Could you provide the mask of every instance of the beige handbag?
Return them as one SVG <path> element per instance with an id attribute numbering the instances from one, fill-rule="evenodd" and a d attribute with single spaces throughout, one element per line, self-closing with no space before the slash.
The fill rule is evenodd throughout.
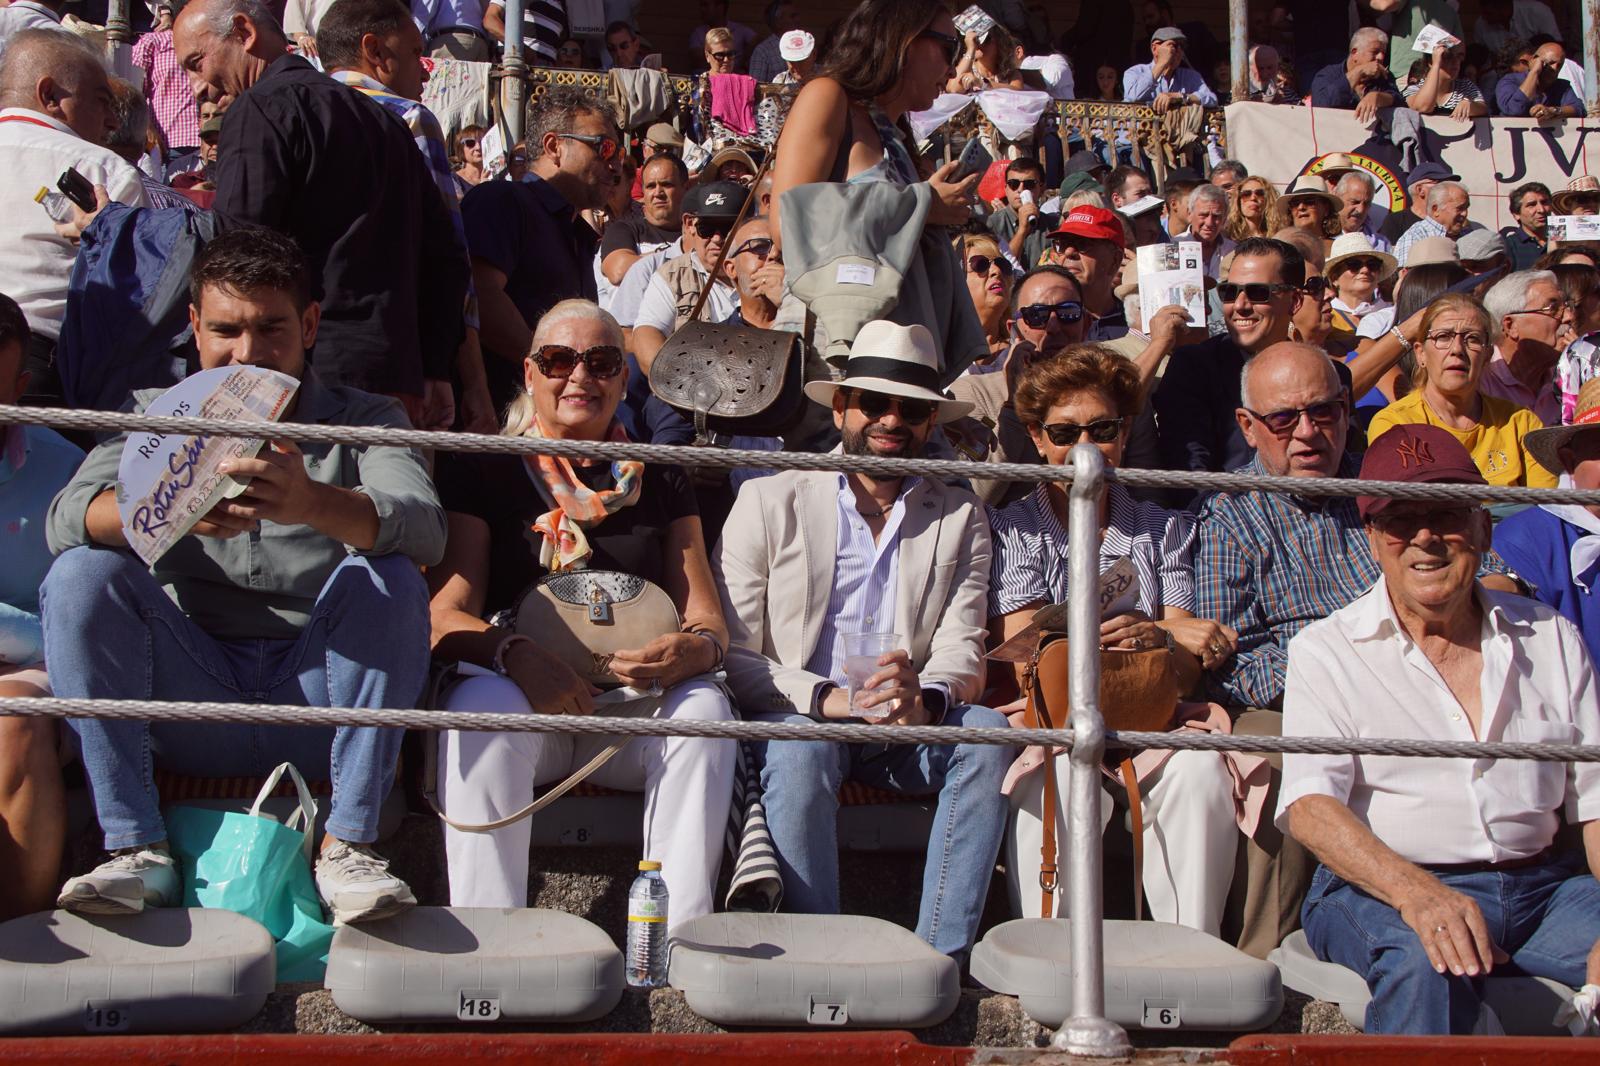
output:
<path id="1" fill-rule="evenodd" d="M 580 678 L 599 687 L 616 687 L 623 684 L 610 669 L 611 660 L 618 651 L 642 648 L 658 637 L 681 630 L 681 618 L 666 591 L 642 577 L 616 571 L 576 570 L 548 575 L 528 588 L 516 610 L 515 632 L 536 639 L 541 647 L 569 666 Z"/>

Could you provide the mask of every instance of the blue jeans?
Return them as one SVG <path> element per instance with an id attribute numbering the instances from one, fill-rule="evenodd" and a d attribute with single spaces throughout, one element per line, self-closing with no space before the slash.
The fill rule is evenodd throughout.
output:
<path id="1" fill-rule="evenodd" d="M 776 848 L 784 889 L 784 909 L 804 913 L 835 914 L 839 912 L 837 823 L 838 789 L 846 779 L 909 796 L 938 795 L 934 824 L 928 841 L 917 934 L 942 953 L 959 956 L 971 949 L 987 895 L 1008 812 L 1008 802 L 999 789 L 1016 750 L 998 745 L 857 745 L 804 741 L 761 741 L 753 745 L 759 765 L 768 825 Z M 1004 728 L 1008 723 L 1004 715 L 983 706 L 954 705 L 943 720 L 951 726 Z M 811 722 L 800 715 L 761 716 L 762 721 Z"/>
<path id="2" fill-rule="evenodd" d="M 349 557 L 334 570 L 319 594 L 309 621 L 296 639 L 216 640 L 176 607 L 133 552 L 97 547 L 78 547 L 57 558 L 41 589 L 45 647 L 57 697 L 270 703 L 349 708 L 413 707 L 424 690 L 429 664 L 429 613 L 425 583 L 412 560 L 402 556 Z M 326 829 L 337 839 L 368 844 L 377 838 L 379 809 L 392 784 L 403 730 L 380 728 L 290 727 L 95 719 L 72 719 L 108 850 L 161 842 L 166 836 L 152 775 L 155 762 L 172 771 L 214 777 L 266 775 L 278 762 L 291 761 L 309 777 L 330 776 L 334 790 Z"/>
<path id="3" fill-rule="evenodd" d="M 1338 878 L 1325 866 L 1317 867 L 1301 917 L 1308 940 L 1317 957 L 1345 966 L 1365 976 L 1372 995 L 1364 1023 L 1367 1033 L 1434 1035 L 1470 1034 L 1480 1014 L 1483 979 L 1436 973 L 1417 935 L 1394 908 Z M 1528 868 L 1496 872 L 1435 874 L 1447 887 L 1470 897 L 1478 904 L 1493 942 L 1510 956 L 1511 962 L 1494 967 L 1494 975 L 1544 976 L 1576 988 L 1584 983 L 1587 955 L 1600 936 L 1600 883 L 1591 875 L 1582 855 L 1574 853 Z"/>

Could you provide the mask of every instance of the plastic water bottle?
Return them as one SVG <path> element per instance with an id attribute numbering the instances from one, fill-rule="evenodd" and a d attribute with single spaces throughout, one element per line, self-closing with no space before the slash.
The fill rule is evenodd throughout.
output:
<path id="1" fill-rule="evenodd" d="M 652 861 L 640 861 L 638 874 L 629 891 L 625 958 L 627 983 L 633 987 L 654 988 L 666 986 L 668 955 L 667 932 L 668 910 L 668 891 L 660 871 L 661 863 Z"/>

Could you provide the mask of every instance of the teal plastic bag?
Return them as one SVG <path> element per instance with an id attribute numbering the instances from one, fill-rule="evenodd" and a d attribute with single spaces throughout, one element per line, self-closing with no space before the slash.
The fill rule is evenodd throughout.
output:
<path id="1" fill-rule="evenodd" d="M 312 832 L 318 808 L 299 772 L 290 763 L 283 763 L 269 777 L 247 813 L 178 806 L 171 808 L 165 817 L 170 847 L 182 870 L 185 906 L 227 909 L 246 916 L 263 925 L 275 939 L 278 982 L 322 981 L 325 974 L 328 949 L 335 929 L 325 920 L 312 875 Z M 259 813 L 261 806 L 287 771 L 297 786 L 300 807 L 286 825 Z"/>

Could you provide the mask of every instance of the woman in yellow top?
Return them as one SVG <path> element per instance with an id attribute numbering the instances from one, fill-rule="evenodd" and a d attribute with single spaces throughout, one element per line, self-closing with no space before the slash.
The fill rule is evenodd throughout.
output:
<path id="1" fill-rule="evenodd" d="M 1542 423 L 1531 411 L 1499 398 L 1483 395 L 1478 388 L 1478 381 L 1491 356 L 1489 317 L 1480 303 L 1465 294 L 1447 294 L 1432 302 L 1423 316 L 1416 353 L 1415 389 L 1378 413 L 1367 430 L 1371 442 L 1396 425 L 1423 423 L 1440 427 L 1457 437 L 1472 455 L 1489 484 L 1498 486 L 1555 487 L 1557 479 L 1527 452 L 1523 439 L 1530 431 L 1542 428 Z"/>

